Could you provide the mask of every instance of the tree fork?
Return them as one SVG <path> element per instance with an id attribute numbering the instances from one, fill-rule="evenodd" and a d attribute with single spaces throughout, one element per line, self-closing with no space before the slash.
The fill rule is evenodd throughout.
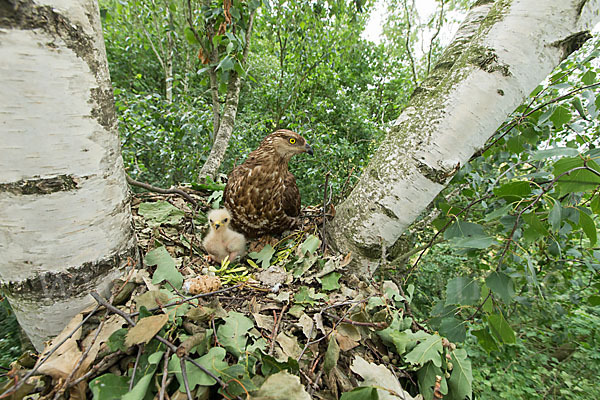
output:
<path id="1" fill-rule="evenodd" d="M 343 253 L 353 252 L 353 266 L 358 273 L 365 275 L 377 268 L 383 246 L 390 248 L 401 235 L 477 150 L 482 148 L 501 123 L 556 66 L 583 43 L 589 31 L 599 19 L 600 0 L 547 0 L 534 2 L 523 0 L 501 0 L 494 2 L 481 0 L 475 4 L 430 75 L 414 93 L 409 104 L 386 135 L 350 196 L 336 208 L 337 213 L 327 230 L 330 245 Z"/>

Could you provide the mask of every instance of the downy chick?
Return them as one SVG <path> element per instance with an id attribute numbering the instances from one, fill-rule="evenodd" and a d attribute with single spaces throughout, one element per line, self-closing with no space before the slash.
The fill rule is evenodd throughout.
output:
<path id="1" fill-rule="evenodd" d="M 231 214 L 225 209 L 218 209 L 209 211 L 208 218 L 211 229 L 203 241 L 203 245 L 209 256 L 212 261 L 220 263 L 228 256 L 229 260 L 233 262 L 237 258 L 243 256 L 246 250 L 246 241 L 243 235 L 230 229 L 229 225 L 231 221 Z"/>

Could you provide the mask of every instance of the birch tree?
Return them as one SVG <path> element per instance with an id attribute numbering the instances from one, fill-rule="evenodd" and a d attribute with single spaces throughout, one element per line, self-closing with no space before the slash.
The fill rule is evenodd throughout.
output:
<path id="1" fill-rule="evenodd" d="M 44 340 L 60 332 L 73 316 L 94 302 L 87 294 L 94 289 L 106 293 L 112 280 L 120 275 L 126 265 L 137 258 L 136 243 L 132 225 L 129 198 L 120 152 L 112 89 L 109 77 L 97 3 L 92 0 L 69 2 L 47 0 L 35 2 L 25 1 L 5 2 L 0 6 L 0 107 L 2 114 L 0 139 L 0 281 L 20 324 L 38 350 L 42 348 Z"/>
<path id="2" fill-rule="evenodd" d="M 329 240 L 333 247 L 343 252 L 352 251 L 357 272 L 366 274 L 375 270 L 380 259 L 455 174 L 486 142 L 505 118 L 556 66 L 590 37 L 589 31 L 599 19 L 600 2 L 596 0 L 582 1 L 545 0 L 536 2 L 521 0 L 503 0 L 492 2 L 479 1 L 472 8 L 452 41 L 429 76 L 415 92 L 409 104 L 389 131 L 351 194 L 337 209 L 336 216 L 328 228 Z"/>

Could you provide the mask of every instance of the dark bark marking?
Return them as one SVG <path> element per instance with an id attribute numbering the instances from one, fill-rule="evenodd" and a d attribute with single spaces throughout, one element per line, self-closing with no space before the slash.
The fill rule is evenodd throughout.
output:
<path id="1" fill-rule="evenodd" d="M 69 267 L 66 271 L 56 272 L 44 272 L 21 281 L 2 282 L 2 288 L 10 297 L 23 298 L 29 301 L 33 301 L 47 299 L 60 300 L 77 297 L 96 288 L 98 282 L 104 280 L 111 270 L 124 266 L 129 257 L 137 261 L 137 246 L 134 241 L 129 247 L 103 259 L 84 263 L 79 266 Z"/>
<path id="2" fill-rule="evenodd" d="M 45 195 L 58 192 L 69 191 L 77 189 L 79 180 L 71 175 L 60 175 L 50 178 L 45 178 L 35 177 L 32 179 L 21 180 L 16 182 L 6 183 L 0 184 L 0 192 L 8 192 L 17 195 Z"/>
<path id="3" fill-rule="evenodd" d="M 496 53 L 491 49 L 482 48 L 475 52 L 476 55 L 469 61 L 473 64 L 476 65 L 486 72 L 491 73 L 498 71 L 504 76 L 507 77 L 512 75 L 508 66 L 498 62 L 498 57 Z"/>
<path id="4" fill-rule="evenodd" d="M 571 54 L 581 48 L 586 41 L 592 38 L 592 36 L 589 31 L 584 31 L 573 34 L 566 38 L 559 41 L 553 43 L 552 45 L 561 49 L 562 49 L 563 53 L 561 56 L 561 60 L 563 60 Z"/>
<path id="5" fill-rule="evenodd" d="M 426 164 L 419 160 L 415 160 L 417 168 L 422 175 L 428 179 L 433 182 L 441 185 L 445 185 L 448 179 L 456 174 L 460 168 L 460 163 L 459 163 L 451 169 L 437 169 L 430 166 Z"/>

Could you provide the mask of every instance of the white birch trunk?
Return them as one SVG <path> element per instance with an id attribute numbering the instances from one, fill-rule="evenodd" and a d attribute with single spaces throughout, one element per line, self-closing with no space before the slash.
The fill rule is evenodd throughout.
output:
<path id="1" fill-rule="evenodd" d="M 222 116 L 219 121 L 218 128 L 211 150 L 207 159 L 203 165 L 199 173 L 199 181 L 202 183 L 207 176 L 214 180 L 226 152 L 230 138 L 232 134 L 235 123 L 239 100 L 239 96 L 241 87 L 241 77 L 236 73 L 232 71 L 229 84 Z"/>
<path id="2" fill-rule="evenodd" d="M 495 2 L 480 1 L 474 7 L 432 74 L 414 94 L 408 106 L 397 120 L 376 152 L 351 195 L 340 205 L 327 233 L 332 246 L 342 252 L 353 252 L 355 270 L 361 274 L 371 273 L 377 268 L 383 247 L 389 248 L 443 188 L 451 178 L 490 137 L 502 122 L 557 65 L 589 37 L 589 31 L 599 19 L 600 0 L 499 0 Z"/>
<path id="3" fill-rule="evenodd" d="M 0 281 L 20 324 L 39 351 L 46 339 L 60 332 L 73 316 L 95 301 L 87 294 L 94 289 L 106 294 L 112 280 L 120 275 L 129 258 L 138 259 L 132 226 L 128 191 L 121 158 L 114 104 L 97 4 L 95 0 L 70 1 L 62 0 L 21 0 L 2 4 L 0 11 Z"/>

